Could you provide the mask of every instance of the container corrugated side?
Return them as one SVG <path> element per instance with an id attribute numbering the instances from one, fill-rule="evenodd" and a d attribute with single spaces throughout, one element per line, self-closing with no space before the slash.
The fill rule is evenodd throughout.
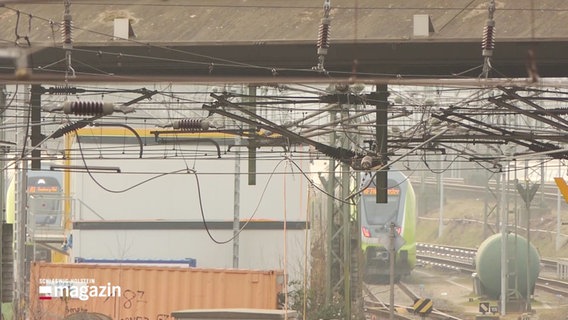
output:
<path id="1" fill-rule="evenodd" d="M 70 314 L 80 312 L 98 312 L 119 320 L 165 320 L 169 318 L 171 311 L 189 309 L 248 308 L 259 309 L 277 309 L 277 295 L 281 292 L 283 275 L 281 271 L 271 270 L 267 271 L 257 270 L 182 268 L 168 267 L 116 266 L 102 265 L 33 263 L 31 270 L 30 293 L 30 315 L 32 319 L 52 320 L 61 319 Z M 85 301 L 72 297 L 53 297 L 54 293 L 40 295 L 40 287 L 50 287 L 58 279 L 75 286 L 77 294 L 82 286 L 87 286 L 90 295 L 96 291 L 99 297 L 89 297 Z M 120 288 L 120 296 L 103 296 L 100 291 L 109 291 Z"/>

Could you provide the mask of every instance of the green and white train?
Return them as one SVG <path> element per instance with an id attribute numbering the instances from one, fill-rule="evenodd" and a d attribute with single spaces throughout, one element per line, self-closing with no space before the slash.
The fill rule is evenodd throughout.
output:
<path id="1" fill-rule="evenodd" d="M 389 246 L 391 242 L 390 237 L 391 224 L 393 223 L 396 232 L 394 241 L 396 249 L 394 275 L 397 280 L 402 276 L 409 274 L 416 264 L 416 244 L 415 240 L 416 222 L 416 200 L 414 190 L 409 180 L 401 171 L 389 170 L 387 177 L 387 203 L 377 203 L 376 196 L 377 192 L 385 192 L 377 189 L 372 173 L 361 174 L 361 186 L 367 186 L 362 192 L 358 207 L 361 221 L 361 237 L 362 249 L 365 259 L 365 280 L 374 281 L 388 279 L 390 272 Z"/>

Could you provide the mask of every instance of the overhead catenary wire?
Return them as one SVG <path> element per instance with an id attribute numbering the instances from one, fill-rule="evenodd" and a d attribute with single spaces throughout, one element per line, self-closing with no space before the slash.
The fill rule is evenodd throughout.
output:
<path id="1" fill-rule="evenodd" d="M 470 106 L 464 106 L 464 110 L 469 109 L 473 111 L 477 110 L 480 112 L 485 112 L 489 111 L 489 109 L 485 109 L 485 111 L 484 110 L 485 106 L 481 106 L 484 108 L 477 107 L 473 108 Z M 470 100 L 472 101 L 476 101 L 475 100 L 479 101 L 483 101 L 484 100 L 477 97 L 472 97 L 474 98 Z M 423 111 L 419 111 L 424 115 L 427 114 L 427 110 Z M 421 128 L 420 126 L 414 126 L 415 131 Z M 281 111 L 286 111 L 287 107 L 283 106 Z M 514 128 L 513 127 L 505 126 L 502 127 L 506 127 L 510 130 Z M 365 132 L 363 131 L 351 131 L 347 130 L 347 131 L 352 132 Z M 497 112 L 495 110 L 491 110 L 492 114 Z M 522 130 L 523 126 L 519 126 L 518 128 Z M 532 129 L 531 131 L 533 132 L 537 132 L 536 130 Z M 416 107 L 420 106 L 418 102 Z M 418 112 L 417 108 L 414 112 Z M 525 131 L 527 127 L 525 125 Z M 466 99 L 467 100 L 470 98 Z"/>

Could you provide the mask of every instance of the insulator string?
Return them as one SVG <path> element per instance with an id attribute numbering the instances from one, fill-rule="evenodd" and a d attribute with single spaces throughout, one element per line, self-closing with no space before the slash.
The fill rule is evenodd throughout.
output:
<path id="1" fill-rule="evenodd" d="M 71 0 L 65 0 L 64 2 L 65 8 L 63 18 L 61 25 L 62 41 L 62 46 L 65 51 L 66 64 L 67 66 L 65 73 L 65 81 L 67 86 L 69 76 L 75 77 L 75 71 L 73 67 L 72 68 L 71 52 L 73 48 L 73 41 L 72 32 L 73 24 L 72 17 L 70 11 Z"/>
<path id="2" fill-rule="evenodd" d="M 81 115 L 83 116 L 87 115 L 96 116 L 111 115 L 114 111 L 114 107 L 112 103 L 96 101 L 68 101 L 64 103 L 63 108 L 64 113 L 67 114 Z"/>
<path id="3" fill-rule="evenodd" d="M 331 5 L 330 0 L 324 0 L 324 4 L 323 6 L 324 12 L 324 16 L 321 21 L 318 33 L 317 49 L 318 59 L 318 65 L 311 69 L 321 72 L 326 73 L 324 64 L 325 62 L 325 57 L 328 53 L 328 49 L 330 46 L 330 25 L 331 21 L 330 17 Z"/>
<path id="4" fill-rule="evenodd" d="M 488 6 L 488 18 L 485 26 L 483 30 L 482 45 L 482 54 L 484 61 L 481 77 L 488 78 L 490 69 L 492 68 L 491 63 L 491 58 L 493 55 L 493 51 L 495 47 L 495 22 L 494 18 L 495 6 L 495 1 L 491 0 Z"/>
<path id="5" fill-rule="evenodd" d="M 176 121 L 173 122 L 173 128 L 177 130 L 188 131 L 205 131 L 209 129 L 210 125 L 209 121 L 205 119 L 195 118 L 187 118 L 189 119 L 184 119 Z"/>

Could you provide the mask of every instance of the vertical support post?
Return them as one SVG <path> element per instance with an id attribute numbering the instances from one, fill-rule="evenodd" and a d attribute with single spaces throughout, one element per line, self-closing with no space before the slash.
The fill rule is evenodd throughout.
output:
<path id="1" fill-rule="evenodd" d="M 15 163 L 15 167 L 16 177 L 16 204 L 14 234 L 14 274 L 15 284 L 13 308 L 16 319 L 26 319 L 27 297 L 26 299 L 27 281 L 29 277 L 26 273 L 26 253 L 27 231 L 27 218 L 28 214 L 27 207 L 27 180 L 28 158 L 24 156 L 21 161 Z M 22 133 L 22 142 L 20 146 L 24 150 L 27 143 L 26 139 L 27 137 L 27 126 L 21 126 L 25 128 Z M 27 124 L 31 115 L 31 106 L 23 112 L 22 120 Z M 29 90 L 26 86 L 25 95 L 26 99 L 30 98 L 29 94 Z"/>
<path id="2" fill-rule="evenodd" d="M 541 162 L 540 167 L 540 185 L 543 186 L 545 185 L 545 166 L 544 162 Z M 545 204 L 545 197 L 544 186 L 540 191 L 540 202 L 539 204 L 540 208 L 544 208 Z"/>
<path id="3" fill-rule="evenodd" d="M 495 215 L 496 220 L 495 225 L 496 230 L 494 231 L 497 233 L 501 225 L 500 220 L 501 217 L 506 217 L 507 213 L 507 209 L 506 207 L 507 203 L 507 199 L 505 196 L 508 185 L 505 180 L 505 175 L 503 174 L 500 178 L 496 179 L 497 183 L 496 186 L 497 190 L 501 190 L 501 196 L 498 201 L 498 205 L 496 207 L 496 211 L 497 211 Z"/>
<path id="4" fill-rule="evenodd" d="M 443 156 L 441 153 L 440 158 L 440 173 L 438 174 L 439 184 L 439 193 L 440 197 L 439 202 L 439 221 L 438 238 L 441 238 L 443 234 L 443 227 L 444 205 L 444 191 L 443 170 L 442 166 L 443 162 Z"/>
<path id="5" fill-rule="evenodd" d="M 232 264 L 233 268 L 237 269 L 239 265 L 239 238 L 238 234 L 240 227 L 240 177 L 241 169 L 240 171 L 241 163 L 240 149 L 241 141 L 240 135 L 235 138 L 235 164 L 234 171 L 235 169 L 234 178 L 234 206 L 233 229 L 233 262 Z"/>
<path id="6" fill-rule="evenodd" d="M 499 212 L 502 217 L 502 222 L 504 222 L 500 225 L 501 235 L 501 259 L 500 263 L 501 267 L 501 296 L 500 300 L 501 306 L 501 315 L 506 315 L 507 304 L 508 300 L 508 264 L 507 243 L 508 239 L 507 234 L 507 226 L 505 222 L 507 217 L 506 200 L 507 184 L 505 180 L 505 172 L 501 172 L 500 179 L 501 181 L 500 212 Z"/>
<path id="7" fill-rule="evenodd" d="M 486 239 L 489 235 L 489 229 L 495 233 L 499 232 L 499 217 L 500 213 L 499 209 L 500 203 L 499 199 L 500 185 L 500 179 L 498 173 L 494 173 L 488 174 L 486 172 L 485 189 L 484 211 L 483 222 L 483 239 Z M 497 223 L 493 230 L 489 225 L 489 218 L 493 213 L 497 218 Z M 490 184 L 490 181 L 494 176 L 497 184 L 494 190 Z"/>
<path id="8" fill-rule="evenodd" d="M 332 301 L 335 279 L 335 274 L 337 266 L 336 259 L 336 245 L 335 241 L 336 227 L 334 222 L 335 214 L 335 204 L 332 197 L 327 197 L 326 241 L 327 239 L 326 248 L 326 279 L 325 283 L 326 297 L 326 306 L 333 302 Z M 336 160 L 330 157 L 328 168 L 329 176 L 327 182 L 327 186 L 326 190 L 328 194 L 335 194 L 337 181 L 335 176 L 336 164 Z M 337 138 L 336 132 L 332 132 L 330 138 L 330 145 L 335 146 Z M 330 123 L 336 120 L 335 110 L 331 110 L 330 115 Z"/>
<path id="9" fill-rule="evenodd" d="M 525 198 L 525 204 L 527 216 L 527 231 L 526 229 L 527 235 L 527 254 L 526 277 L 526 312 L 531 312 L 531 296 L 530 291 L 531 293 L 530 278 L 530 265 L 531 261 L 530 254 L 530 224 L 531 212 L 530 208 L 531 204 L 531 197 L 535 194 L 531 195 L 531 189 L 529 186 L 528 179 L 525 179 L 525 189 L 526 193 Z"/>
<path id="10" fill-rule="evenodd" d="M 395 226 L 394 222 L 391 222 L 389 230 L 389 264 L 390 262 L 389 271 L 389 292 L 390 290 L 389 299 L 389 319 L 394 320 L 394 295 L 395 261 L 396 257 L 395 242 Z"/>
<path id="11" fill-rule="evenodd" d="M 422 199 L 422 203 L 419 207 L 418 205 L 419 213 L 418 211 L 419 216 L 423 216 L 427 211 L 427 203 L 424 199 L 426 198 L 426 177 L 424 165 L 423 163 L 420 163 L 420 191 L 419 198 Z"/>
<path id="12" fill-rule="evenodd" d="M 520 184 L 517 185 L 517 188 L 523 199 L 525 204 L 526 216 L 526 236 L 527 242 L 526 251 L 527 255 L 526 264 L 526 293 L 525 297 L 526 301 L 526 312 L 531 312 L 531 298 L 530 273 L 531 259 L 530 252 L 531 254 L 530 245 L 530 233 L 531 203 L 540 185 L 541 184 L 536 184 L 530 185 L 529 181 L 530 177 L 528 173 L 529 167 L 528 161 L 526 161 L 525 166 L 525 182 L 524 187 Z"/>
<path id="13" fill-rule="evenodd" d="M 3 232 L 5 223 L 6 201 L 5 196 L 6 194 L 4 186 L 5 186 L 5 169 L 0 172 L 0 231 L 0 300 L 0 319 L 4 319 L 2 307 L 2 303 L 4 302 L 3 289 L 4 289 L 3 276 L 3 260 L 4 254 L 3 250 L 4 244 L 3 245 L 4 236 Z M 6 85 L 0 85 L 0 108 L 5 109 L 6 107 Z M 3 148 L 0 152 L 0 168 L 4 168 L 4 151 Z M 1 141 L 5 140 L 5 131 L 2 129 L 0 129 L 0 139 Z M 4 111 L 0 115 L 0 123 L 3 123 L 4 117 Z"/>
<path id="14" fill-rule="evenodd" d="M 483 225 L 482 231 L 483 237 L 485 240 L 488 236 L 488 228 L 487 223 L 488 225 L 489 204 L 488 202 L 489 200 L 489 195 L 490 193 L 488 187 L 489 189 L 489 179 L 487 179 L 486 184 L 485 194 L 484 201 Z"/>
<path id="15" fill-rule="evenodd" d="M 561 240 L 560 235 L 562 222 L 561 224 L 561 195 L 560 188 L 557 188 L 557 210 L 556 208 L 557 213 L 556 238 L 556 244 L 555 248 L 557 252 L 560 248 L 561 244 Z M 562 165 L 560 160 L 558 160 L 558 177 L 562 177 L 561 169 L 561 165 Z"/>
<path id="16" fill-rule="evenodd" d="M 363 297 L 363 279 L 364 271 L 362 271 L 363 266 L 364 266 L 362 253 L 361 214 L 359 207 L 355 206 L 355 214 L 352 218 L 356 219 L 352 222 L 351 234 L 352 244 L 351 248 L 352 260 L 351 271 L 352 269 L 352 274 L 351 278 L 353 279 L 351 283 L 352 290 L 352 300 L 354 303 L 354 310 L 353 315 L 356 319 L 363 311 L 364 304 Z M 354 176 L 355 188 L 360 180 L 360 172 L 353 172 L 352 176 Z"/>
<path id="17" fill-rule="evenodd" d="M 351 270 L 351 260 L 352 256 L 351 247 L 351 206 L 345 202 L 337 201 L 333 198 L 329 196 L 327 206 L 328 206 L 327 227 L 326 285 L 326 304 L 330 305 L 334 303 L 333 299 L 333 294 L 339 294 L 343 299 L 343 314 L 347 319 L 352 317 Z M 347 198 L 350 194 L 351 174 L 349 165 L 345 164 L 338 165 L 334 159 L 329 159 L 329 178 L 327 182 L 327 193 L 334 194 L 343 199 Z M 335 146 L 337 145 L 345 148 L 348 141 L 345 136 L 340 135 L 336 132 L 332 132 L 330 138 L 330 145 Z M 343 108 L 337 109 L 330 109 L 330 122 L 335 121 L 339 113 L 342 118 L 347 118 L 347 113 Z"/>
<path id="18" fill-rule="evenodd" d="M 250 146 L 249 144 L 248 151 L 248 185 L 256 185 L 256 146 Z M 256 102 L 257 86 L 248 86 L 249 101 L 252 102 Z M 256 113 L 256 104 L 254 103 L 249 107 L 250 112 Z M 256 129 L 252 126 L 249 128 L 251 136 L 255 136 L 254 135 Z"/>
<path id="19" fill-rule="evenodd" d="M 351 319 L 352 311 L 351 278 L 352 280 L 351 273 L 352 269 L 351 260 L 352 257 L 351 238 L 350 206 L 344 203 L 341 204 L 341 209 L 343 229 L 343 289 L 344 292 L 345 314 L 346 319 Z M 341 193 L 342 199 L 346 199 L 349 195 L 350 175 L 350 167 L 345 164 L 341 164 Z"/>
<path id="20" fill-rule="evenodd" d="M 27 300 L 26 295 L 27 281 L 29 276 L 26 272 L 26 265 L 27 261 L 26 256 L 27 228 L 27 218 L 28 214 L 27 209 L 27 177 L 28 163 L 25 158 L 21 163 L 20 170 L 16 169 L 17 173 L 16 179 L 18 179 L 19 183 L 16 197 L 18 203 L 15 220 L 16 225 L 15 228 L 16 247 L 14 275 L 15 283 L 15 301 L 14 306 L 16 319 L 26 319 L 26 314 Z"/>
<path id="21" fill-rule="evenodd" d="M 31 153 L 31 170 L 41 170 L 41 150 L 38 148 L 43 139 L 41 132 L 41 125 L 40 127 L 41 119 L 41 91 L 42 87 L 39 85 L 32 85 L 31 90 L 30 104 L 31 108 L 31 144 L 33 149 Z"/>
<path id="22" fill-rule="evenodd" d="M 65 232 L 69 232 L 72 226 L 71 207 L 71 173 L 69 169 L 64 172 L 64 193 L 65 197 L 64 206 L 64 226 Z M 76 133 L 71 133 L 64 136 L 65 152 L 65 165 L 70 166 L 71 164 L 71 158 L 72 156 L 71 151 L 73 140 L 78 132 Z"/>
<path id="23" fill-rule="evenodd" d="M 377 100 L 376 102 L 376 126 L 375 130 L 376 150 L 381 160 L 382 165 L 387 163 L 388 131 L 388 122 L 387 124 L 388 116 L 388 88 L 386 84 L 382 84 L 376 86 L 376 92 L 375 96 Z M 381 170 L 376 173 L 376 203 L 387 203 L 387 191 L 388 187 L 387 185 L 388 167 L 383 170 Z"/>

